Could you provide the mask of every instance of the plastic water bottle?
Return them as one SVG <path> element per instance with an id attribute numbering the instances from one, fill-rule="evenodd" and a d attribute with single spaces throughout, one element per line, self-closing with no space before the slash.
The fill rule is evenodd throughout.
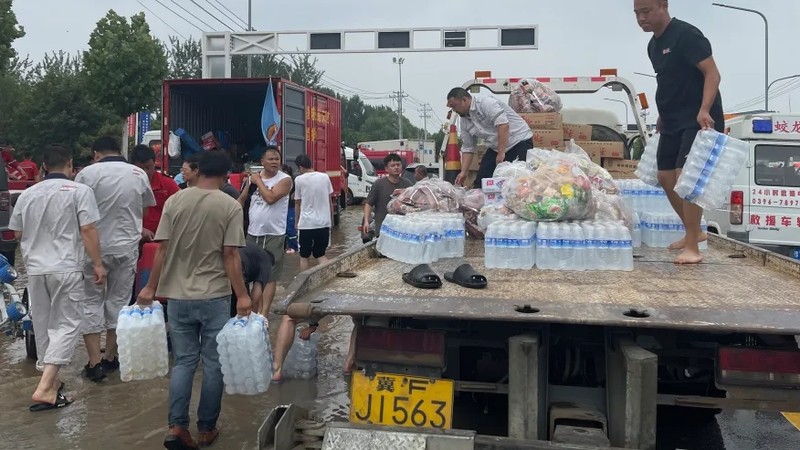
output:
<path id="1" fill-rule="evenodd" d="M 632 217 L 633 223 L 633 227 L 632 242 L 633 248 L 640 248 L 642 245 L 642 225 L 640 217 L 638 213 L 634 212 Z"/>
<path id="2" fill-rule="evenodd" d="M 120 312 L 116 329 L 119 348 L 120 377 L 123 382 L 152 379 L 157 377 L 164 376 L 168 373 L 168 356 L 166 330 L 164 319 L 163 309 L 160 303 L 156 302 L 151 306 L 143 308 L 138 305 L 124 307 Z"/>
<path id="3" fill-rule="evenodd" d="M 675 192 L 681 197 L 706 209 L 716 209 L 721 207 L 729 196 L 732 184 L 741 169 L 749 154 L 749 145 L 745 142 L 713 130 L 701 130 L 696 137 L 689 155 L 676 185 Z"/>
<path id="4" fill-rule="evenodd" d="M 305 379 L 310 379 L 316 376 L 318 364 L 317 359 L 318 354 L 317 347 L 319 337 L 319 333 L 312 333 L 309 340 L 304 340 L 300 339 L 300 328 L 295 330 L 295 339 L 282 368 L 282 374 L 288 378 Z"/>
<path id="5" fill-rule="evenodd" d="M 272 354 L 268 336 L 268 326 L 265 318 L 259 314 L 252 313 L 247 317 L 235 317 L 230 319 L 217 336 L 218 348 L 226 393 L 235 394 L 253 395 L 266 392 L 270 383 L 272 372 Z"/>
<path id="6" fill-rule="evenodd" d="M 658 186 L 657 172 L 658 174 L 657 159 L 657 151 L 661 134 L 656 133 L 648 139 L 644 151 L 636 169 L 635 174 L 641 181 L 649 185 L 654 186 Z"/>
<path id="7" fill-rule="evenodd" d="M 484 264 L 486 268 L 498 268 L 497 248 L 496 241 L 497 231 L 499 222 L 494 222 L 488 226 L 484 236 Z"/>

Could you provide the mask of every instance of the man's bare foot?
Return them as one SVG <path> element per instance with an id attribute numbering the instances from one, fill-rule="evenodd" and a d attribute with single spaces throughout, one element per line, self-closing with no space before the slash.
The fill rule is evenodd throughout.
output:
<path id="1" fill-rule="evenodd" d="M 348 376 L 352 374 L 352 372 L 354 365 L 354 361 L 349 359 L 345 361 L 343 368 L 343 375 Z"/>
<path id="2" fill-rule="evenodd" d="M 59 395 L 62 392 L 60 388 L 55 389 L 51 389 L 43 390 L 37 389 L 32 396 L 32 401 L 36 404 L 56 404 L 58 400 Z M 70 403 L 74 400 L 70 397 L 64 396 L 64 399 Z"/>
<path id="3" fill-rule="evenodd" d="M 668 250 L 680 250 L 684 249 L 685 245 L 686 237 L 684 237 L 677 241 L 669 245 Z M 707 232 L 701 232 L 698 239 L 698 243 L 702 242 L 707 240 Z"/>
<path id="4" fill-rule="evenodd" d="M 278 369 L 273 372 L 273 377 L 272 375 L 271 381 L 273 384 L 277 384 L 282 382 L 282 376 L 281 369 Z"/>
<path id="5" fill-rule="evenodd" d="M 677 256 L 675 260 L 675 264 L 685 265 L 692 264 L 699 264 L 703 261 L 703 257 L 699 251 L 684 250 L 681 254 Z"/>

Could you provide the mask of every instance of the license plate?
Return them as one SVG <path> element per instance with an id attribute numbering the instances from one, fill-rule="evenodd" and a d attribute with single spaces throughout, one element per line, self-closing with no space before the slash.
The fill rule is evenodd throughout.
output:
<path id="1" fill-rule="evenodd" d="M 452 419 L 454 384 L 452 380 L 427 378 L 385 373 L 376 373 L 374 377 L 370 378 L 360 372 L 353 371 L 351 387 L 350 421 L 354 423 L 409 427 L 421 427 L 443 429 L 451 429 Z"/>

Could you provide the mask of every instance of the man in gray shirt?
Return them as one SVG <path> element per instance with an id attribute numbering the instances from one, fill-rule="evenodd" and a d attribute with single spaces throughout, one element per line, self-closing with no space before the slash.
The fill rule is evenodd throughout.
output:
<path id="1" fill-rule="evenodd" d="M 388 205 L 395 191 L 404 189 L 412 186 L 412 182 L 400 176 L 403 170 L 401 157 L 395 153 L 391 153 L 384 158 L 384 164 L 388 175 L 377 180 L 373 185 L 364 206 L 364 214 L 363 231 L 366 235 L 369 231 L 369 224 L 371 216 L 374 210 L 375 216 L 375 237 L 379 236 L 381 226 L 383 221 L 388 213 Z"/>
<path id="2" fill-rule="evenodd" d="M 120 153 L 119 146 L 113 137 L 100 137 L 93 143 L 92 148 L 98 161 L 79 172 L 75 180 L 92 188 L 100 214 L 100 219 L 97 224 L 103 262 L 108 271 L 108 281 L 106 286 L 97 286 L 90 282 L 90 268 L 86 266 L 84 338 L 90 362 L 84 367 L 84 376 L 93 381 L 98 382 L 106 378 L 106 372 L 118 370 L 116 334 L 117 318 L 121 309 L 129 303 L 134 281 L 140 242 L 142 235 L 144 213 L 147 208 L 156 204 L 147 174 L 140 168 L 128 163 Z M 105 359 L 100 357 L 100 334 L 106 330 L 106 346 Z"/>
<path id="3" fill-rule="evenodd" d="M 8 226 L 21 241 L 21 250 L 28 277 L 28 290 L 31 303 L 31 313 L 36 335 L 37 356 L 43 364 L 43 374 L 32 398 L 34 403 L 29 409 L 34 412 L 64 407 L 73 401 L 63 393 L 63 386 L 57 377 L 61 366 L 69 364 L 79 337 L 84 316 L 84 264 L 88 252 L 90 272 L 87 278 L 91 284 L 102 286 L 107 275 L 101 259 L 98 234 L 94 224 L 100 219 L 92 189 L 69 180 L 72 170 L 71 150 L 58 144 L 45 148 L 44 165 L 49 173 L 43 181 L 25 190 L 19 197 Z"/>

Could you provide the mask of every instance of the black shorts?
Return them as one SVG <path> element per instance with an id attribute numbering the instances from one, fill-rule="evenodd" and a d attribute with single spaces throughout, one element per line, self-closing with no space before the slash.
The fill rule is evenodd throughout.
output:
<path id="1" fill-rule="evenodd" d="M 302 229 L 298 231 L 298 235 L 299 253 L 302 258 L 307 258 L 313 255 L 315 258 L 319 258 L 325 255 L 330 239 L 330 228 L 326 227 L 325 228 L 311 229 Z"/>
<path id="2" fill-rule="evenodd" d="M 699 127 L 686 129 L 671 134 L 662 133 L 659 140 L 659 146 L 657 152 L 657 163 L 659 171 L 669 171 L 678 169 L 682 169 L 687 159 L 695 139 L 699 131 Z"/>

